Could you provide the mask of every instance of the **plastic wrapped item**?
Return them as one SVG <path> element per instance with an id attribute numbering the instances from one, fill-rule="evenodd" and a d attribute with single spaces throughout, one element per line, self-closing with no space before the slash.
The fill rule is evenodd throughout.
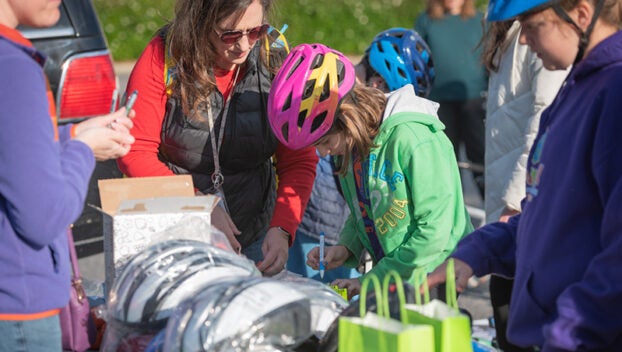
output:
<path id="1" fill-rule="evenodd" d="M 280 275 L 278 279 L 292 283 L 296 288 L 304 293 L 310 301 L 311 307 L 311 314 L 312 320 L 311 324 L 314 334 L 318 339 L 322 339 L 332 323 L 339 314 L 348 306 L 348 302 L 344 299 L 329 286 L 316 280 L 304 277 L 294 273 L 286 274 Z"/>
<path id="2" fill-rule="evenodd" d="M 157 243 L 131 258 L 126 264 L 112 286 L 109 296 L 107 311 L 108 325 L 104 338 L 103 351 L 122 351 L 125 345 L 133 346 L 137 344 L 145 347 L 157 332 L 164 328 L 169 317 L 180 303 L 225 278 L 238 277 L 248 278 L 261 276 L 254 263 L 246 258 L 203 242 L 191 240 L 171 240 Z"/>
<path id="3" fill-rule="evenodd" d="M 167 325 L 163 350 L 168 351 L 293 351 L 314 337 L 316 320 L 321 320 L 323 313 L 319 306 L 325 306 L 324 310 L 333 310 L 336 316 L 341 308 L 337 303 L 340 296 L 325 290 L 321 286 L 303 284 L 266 278 L 236 278 L 229 280 L 224 280 L 215 285 L 210 286 L 192 299 L 185 302 L 171 317 Z M 311 298 L 311 294 L 318 297 Z"/>
<path id="4" fill-rule="evenodd" d="M 162 346 L 163 346 L 165 335 L 166 330 L 162 329 L 159 333 L 157 333 L 149 343 L 147 347 L 144 350 L 144 352 L 163 352 Z"/>
<path id="5" fill-rule="evenodd" d="M 193 239 L 207 243 L 217 248 L 234 253 L 235 253 L 230 244 L 225 234 L 216 228 L 211 226 L 209 222 L 199 216 L 191 215 L 185 215 L 179 222 L 152 236 L 149 245 L 158 244 L 156 243 L 177 239 Z"/>

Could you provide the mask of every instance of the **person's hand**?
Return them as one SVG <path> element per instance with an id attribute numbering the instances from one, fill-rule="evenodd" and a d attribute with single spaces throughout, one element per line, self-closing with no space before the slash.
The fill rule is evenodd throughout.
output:
<path id="1" fill-rule="evenodd" d="M 331 281 L 331 285 L 335 285 L 342 289 L 347 289 L 348 296 L 348 300 L 357 295 L 360 294 L 361 286 L 360 280 L 358 278 L 354 278 L 352 279 L 337 279 L 332 282 Z"/>
<path id="2" fill-rule="evenodd" d="M 241 246 L 236 237 L 241 234 L 229 215 L 223 207 L 219 205 L 215 207 L 211 214 L 211 224 L 219 230 L 224 233 L 229 241 L 232 248 L 238 255 L 241 251 Z"/>
<path id="3" fill-rule="evenodd" d="M 471 267 L 465 262 L 461 260 L 454 258 L 454 263 L 456 282 L 456 290 L 459 292 L 463 292 L 467 287 L 469 278 L 473 275 L 473 271 Z M 430 289 L 437 286 L 442 283 L 446 281 L 446 271 L 447 261 L 446 261 L 438 267 L 431 273 L 428 275 L 427 279 L 428 285 Z"/>
<path id="4" fill-rule="evenodd" d="M 289 237 L 279 228 L 274 227 L 269 229 L 262 245 L 262 250 L 264 258 L 261 262 L 257 263 L 257 267 L 265 276 L 273 276 L 279 273 L 284 269 L 288 259 Z"/>
<path id="5" fill-rule="evenodd" d="M 351 253 L 345 246 L 342 245 L 326 246 L 325 248 L 324 255 L 324 259 L 325 269 L 328 270 L 336 268 L 342 266 L 346 260 L 350 257 Z M 307 255 L 307 265 L 315 270 L 319 270 L 319 265 L 320 261 L 319 254 L 319 247 L 314 247 Z"/>
<path id="6" fill-rule="evenodd" d="M 122 133 L 128 133 L 133 126 L 132 118 L 136 115 L 133 109 L 127 115 L 124 107 L 114 112 L 106 115 L 89 118 L 76 125 L 74 132 L 77 135 L 86 130 L 91 128 L 106 127 Z"/>
<path id="7" fill-rule="evenodd" d="M 507 206 L 503 208 L 501 216 L 500 215 L 499 221 L 502 222 L 507 223 L 511 217 L 520 213 L 519 211 L 509 208 Z"/>
<path id="8" fill-rule="evenodd" d="M 103 161 L 120 157 L 125 155 L 129 152 L 131 145 L 134 141 L 134 137 L 129 132 L 133 124 L 130 118 L 125 115 L 125 108 L 111 114 L 90 118 L 80 123 L 75 125 L 74 132 L 75 134 L 74 139 L 78 140 L 88 145 L 92 150 L 97 161 Z M 136 113 L 132 110 L 130 116 Z"/>

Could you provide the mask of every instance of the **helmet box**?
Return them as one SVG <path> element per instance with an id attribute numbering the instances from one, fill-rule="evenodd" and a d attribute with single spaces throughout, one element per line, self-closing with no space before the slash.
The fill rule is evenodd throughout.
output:
<path id="1" fill-rule="evenodd" d="M 158 235 L 167 229 L 179 224 L 183 219 L 198 218 L 206 231 L 210 230 L 210 216 L 219 198 L 213 195 L 201 196 L 194 196 L 194 188 L 191 176 L 178 176 L 112 179 L 99 181 L 99 185 L 103 217 L 104 257 L 105 271 L 105 287 L 109 290 L 121 267 L 127 258 L 141 251 L 159 239 Z M 167 231 L 168 239 L 184 239 L 205 240 L 204 236 L 211 235 L 203 231 L 185 232 Z"/>

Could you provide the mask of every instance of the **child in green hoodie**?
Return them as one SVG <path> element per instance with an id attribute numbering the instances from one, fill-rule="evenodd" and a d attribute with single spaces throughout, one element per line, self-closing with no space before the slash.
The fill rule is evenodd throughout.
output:
<path id="1" fill-rule="evenodd" d="M 351 62 L 342 54 L 321 44 L 303 44 L 293 49 L 273 82 L 268 102 L 269 119 L 275 136 L 289 148 L 298 149 L 314 144 L 321 156 L 335 155 L 342 188 L 351 211 L 337 245 L 327 247 L 321 259 L 318 247 L 309 252 L 307 264 L 317 270 L 322 260 L 327 270 L 343 265 L 356 266 L 364 249 L 371 254 L 374 265 L 370 272 L 360 278 L 335 280 L 331 283 L 347 289 L 350 297 L 359 293 L 362 280 L 366 275 L 375 274 L 382 277 L 390 270 L 395 270 L 406 280 L 411 280 L 415 269 L 431 270 L 453 252 L 458 241 L 473 229 L 464 204 L 459 172 L 452 145 L 443 131 L 444 127 L 436 115 L 438 104 L 417 96 L 412 85 L 407 85 L 387 95 L 377 89 L 355 84 L 354 68 Z"/>

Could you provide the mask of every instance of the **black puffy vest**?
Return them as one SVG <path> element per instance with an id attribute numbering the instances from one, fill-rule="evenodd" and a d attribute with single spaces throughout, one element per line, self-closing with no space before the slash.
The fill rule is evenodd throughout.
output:
<path id="1" fill-rule="evenodd" d="M 224 178 L 223 187 L 226 201 L 233 221 L 242 233 L 237 239 L 245 248 L 266 232 L 274 210 L 276 195 L 275 173 L 272 161 L 277 145 L 277 140 L 273 134 L 266 113 L 271 77 L 259 58 L 259 44 L 252 51 L 247 59 L 244 77 L 235 85 L 231 98 L 222 144 L 220 148 L 219 161 Z M 207 117 L 201 121 L 190 119 L 184 115 L 177 99 L 169 97 L 166 106 L 166 114 L 163 122 L 159 155 L 161 161 L 177 174 L 191 174 L 196 188 L 204 193 L 211 193 L 212 186 L 211 175 L 214 170 L 214 161 Z M 210 95 L 214 124 L 214 131 L 217 141 L 223 112 L 223 95 L 217 90 Z"/>

